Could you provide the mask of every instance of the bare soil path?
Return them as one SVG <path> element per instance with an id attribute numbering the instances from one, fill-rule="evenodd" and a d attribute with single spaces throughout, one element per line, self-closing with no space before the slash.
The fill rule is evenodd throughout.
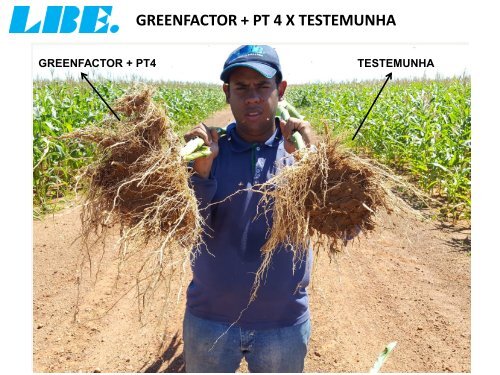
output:
<path id="1" fill-rule="evenodd" d="M 386 343 L 397 341 L 397 347 L 383 367 L 382 372 L 471 372 L 470 335 L 471 284 L 470 279 L 470 228 L 448 225 L 394 216 L 380 216 L 380 224 L 374 232 L 350 245 L 345 253 L 332 262 L 325 254 L 316 255 L 312 282 L 310 288 L 313 331 L 305 367 L 305 372 L 367 372 Z M 149 320 L 139 322 L 136 300 L 132 293 L 127 294 L 110 310 L 118 295 L 122 295 L 133 286 L 133 275 L 124 275 L 118 287 L 114 288 L 117 260 L 112 246 L 119 238 L 118 230 L 113 227 L 101 264 L 99 276 L 95 282 L 82 284 L 78 316 L 73 321 L 77 294 L 77 260 L 82 246 L 78 238 L 80 227 L 79 215 L 81 207 L 76 204 L 33 224 L 34 296 L 33 303 L 34 372 L 182 372 L 182 323 L 185 283 L 176 282 L 172 289 L 174 298 L 169 298 L 168 308 L 163 314 L 159 308 L 166 297 L 158 296 L 158 306 L 151 306 Z M 226 111 L 218 114 L 206 124 L 222 126 L 230 121 L 230 114 Z M 166 326 L 156 324 L 160 315 L 166 318 Z"/>

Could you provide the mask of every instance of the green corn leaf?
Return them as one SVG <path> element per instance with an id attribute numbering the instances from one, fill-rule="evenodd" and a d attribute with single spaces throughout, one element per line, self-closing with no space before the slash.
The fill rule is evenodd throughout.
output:
<path id="1" fill-rule="evenodd" d="M 397 344 L 398 343 L 394 341 L 386 345 L 386 346 L 379 356 L 370 370 L 369 373 L 378 373 L 380 369 L 385 362 L 392 351 L 393 351 Z"/>

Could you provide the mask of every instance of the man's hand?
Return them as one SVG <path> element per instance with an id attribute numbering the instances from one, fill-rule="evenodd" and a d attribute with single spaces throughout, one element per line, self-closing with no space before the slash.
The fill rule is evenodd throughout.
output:
<path id="1" fill-rule="evenodd" d="M 205 124 L 201 123 L 195 127 L 190 131 L 184 135 L 185 142 L 187 142 L 197 137 L 201 138 L 204 141 L 205 145 L 210 146 L 211 154 L 205 157 L 202 157 L 194 160 L 193 169 L 200 177 L 205 178 L 209 177 L 213 161 L 217 157 L 219 150 L 218 142 L 219 138 L 216 128 L 208 128 Z"/>
<path id="2" fill-rule="evenodd" d="M 295 118 L 291 117 L 286 121 L 280 119 L 280 125 L 281 131 L 285 141 L 285 150 L 289 153 L 293 153 L 296 149 L 295 145 L 291 140 L 291 136 L 294 131 L 298 131 L 301 135 L 307 147 L 314 145 L 316 141 L 314 135 L 312 128 L 309 122 Z"/>

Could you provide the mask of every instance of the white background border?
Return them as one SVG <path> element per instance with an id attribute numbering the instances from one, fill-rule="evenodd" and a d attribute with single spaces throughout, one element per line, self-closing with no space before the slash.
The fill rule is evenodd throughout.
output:
<path id="1" fill-rule="evenodd" d="M 498 290 L 499 258 L 498 231 L 497 227 L 499 206 L 497 197 L 498 151 L 499 128 L 497 113 L 499 97 L 498 61 L 494 56 L 498 50 L 498 7 L 462 1 L 433 1 L 413 2 L 391 1 L 365 1 L 329 5 L 330 13 L 348 13 L 350 9 L 359 14 L 370 10 L 380 13 L 386 12 L 395 14 L 400 25 L 396 32 L 388 33 L 382 30 L 360 32 L 344 29 L 331 32 L 305 31 L 282 34 L 268 30 L 253 30 L 172 32 L 161 29 L 141 29 L 133 26 L 131 15 L 150 9 L 162 12 L 250 12 L 243 9 L 265 9 L 266 13 L 285 10 L 284 2 L 254 1 L 248 3 L 228 2 L 205 2 L 202 9 L 194 1 L 185 1 L 175 9 L 163 2 L 135 2 L 134 7 L 118 1 L 99 1 L 94 4 L 114 4 L 114 15 L 120 22 L 120 32 L 113 36 L 99 39 L 94 36 L 66 35 L 8 35 L 13 2 L 3 2 L 0 12 L 0 36 L 2 43 L 0 63 L 3 87 L 0 91 L 3 133 L 1 149 L 2 176 L 1 193 L 3 210 L 1 215 L 2 241 L 1 281 L 2 327 L 1 341 L 2 373 L 30 373 L 32 369 L 32 191 L 31 183 L 32 161 L 31 127 L 32 123 L 31 43 L 61 42 L 62 37 L 66 43 L 125 42 L 186 42 L 238 44 L 242 43 L 317 42 L 373 43 L 384 41 L 395 43 L 441 42 L 446 43 L 470 43 L 472 54 L 472 69 L 473 176 L 472 295 L 472 373 L 491 373 L 497 369 L 499 326 Z M 322 13 L 326 6 L 309 0 L 306 5 L 288 5 L 287 12 L 307 7 L 307 13 Z M 82 4 L 82 1 L 52 1 L 45 4 Z"/>

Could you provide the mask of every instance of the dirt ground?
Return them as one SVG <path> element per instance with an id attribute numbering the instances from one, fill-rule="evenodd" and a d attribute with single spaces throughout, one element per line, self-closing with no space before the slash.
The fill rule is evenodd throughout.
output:
<path id="1" fill-rule="evenodd" d="M 453 226 L 406 217 L 380 215 L 377 230 L 353 242 L 341 256 L 332 262 L 324 253 L 316 256 L 310 289 L 313 331 L 305 366 L 305 372 L 367 372 L 387 343 L 397 341 L 396 347 L 381 372 L 471 372 L 471 326 L 470 229 L 466 226 Z M 78 257 L 82 246 L 78 238 L 80 227 L 79 215 L 82 208 L 75 202 L 62 211 L 33 222 L 33 320 L 33 372 L 183 372 L 182 347 L 182 319 L 185 301 L 184 294 L 189 278 L 189 270 L 184 279 L 174 278 L 169 295 L 158 295 L 156 303 L 150 307 L 144 320 L 139 321 L 137 302 L 133 292 L 133 274 L 124 274 L 116 286 L 117 262 L 114 246 L 119 237 L 117 228 L 112 228 L 100 265 L 98 278 L 91 282 L 82 282 L 78 313 L 75 317 L 75 303 L 77 299 Z M 209 124 L 226 124 L 231 116 L 225 112 L 210 120 Z M 160 310 L 167 299 L 167 310 Z M 240 371 L 247 371 L 243 363 Z M 117 301 L 117 295 L 125 296 Z"/>

